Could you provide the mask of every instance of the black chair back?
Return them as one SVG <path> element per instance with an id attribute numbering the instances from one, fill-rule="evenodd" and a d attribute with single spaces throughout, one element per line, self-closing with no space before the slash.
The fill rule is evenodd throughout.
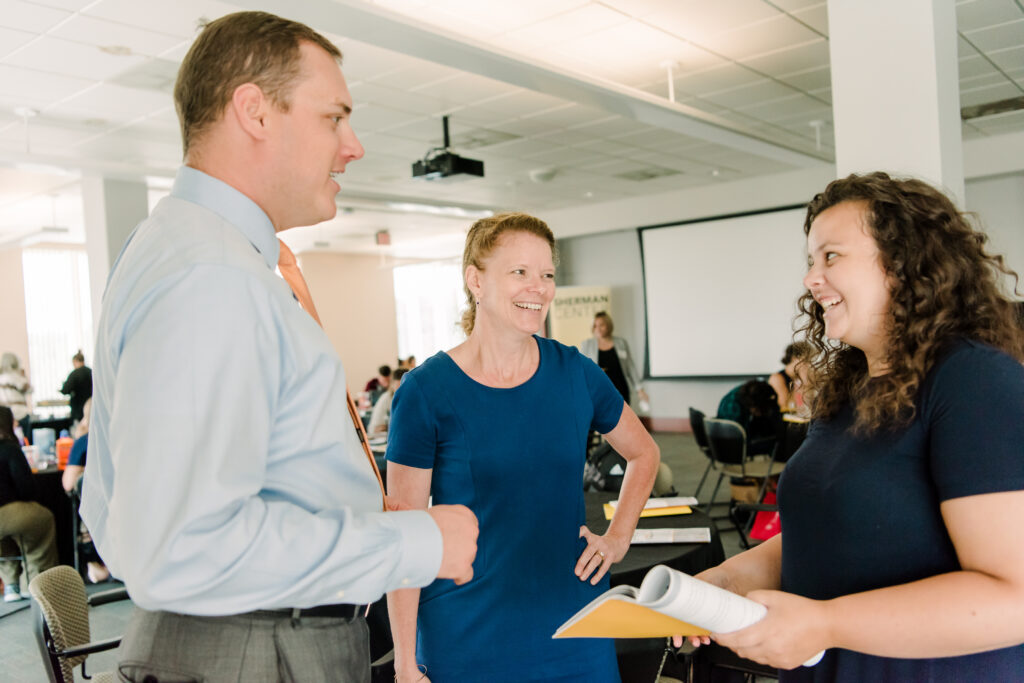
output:
<path id="1" fill-rule="evenodd" d="M 730 465 L 743 465 L 746 454 L 746 433 L 742 426 L 735 422 L 728 420 L 714 419 L 710 418 L 704 421 L 704 425 L 712 456 L 718 463 Z"/>
<path id="2" fill-rule="evenodd" d="M 699 448 L 706 454 L 710 456 L 710 450 L 704 422 L 705 418 L 705 414 L 700 410 L 690 407 L 689 412 L 690 425 L 695 440 Z"/>

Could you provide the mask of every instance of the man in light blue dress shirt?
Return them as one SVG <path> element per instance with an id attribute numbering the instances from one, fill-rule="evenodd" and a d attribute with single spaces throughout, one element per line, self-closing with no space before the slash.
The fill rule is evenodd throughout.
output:
<path id="1" fill-rule="evenodd" d="M 137 607 L 121 648 L 121 680 L 234 680 L 369 681 L 367 631 L 361 607 L 394 588 L 425 586 L 436 578 L 471 579 L 477 520 L 464 506 L 438 506 L 426 511 L 381 511 L 381 490 L 347 413 L 344 368 L 323 330 L 297 303 L 287 283 L 275 273 L 279 252 L 277 231 L 317 223 L 335 216 L 336 175 L 364 154 L 349 121 L 352 106 L 336 47 L 308 27 L 261 12 L 242 12 L 219 19 L 203 29 L 182 64 L 174 94 L 184 136 L 185 160 L 171 192 L 133 232 L 112 270 L 104 297 L 96 353 L 92 423 L 81 513 L 110 572 L 124 581 Z"/>

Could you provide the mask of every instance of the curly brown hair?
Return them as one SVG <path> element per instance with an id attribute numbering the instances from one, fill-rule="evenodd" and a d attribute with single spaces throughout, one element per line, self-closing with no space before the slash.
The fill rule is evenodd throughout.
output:
<path id="1" fill-rule="evenodd" d="M 818 418 L 834 416 L 844 404 L 853 403 L 856 412 L 855 431 L 876 432 L 884 426 L 904 426 L 914 419 L 918 388 L 946 345 L 960 337 L 985 342 L 1024 361 L 1024 336 L 1016 323 L 1015 303 L 1006 296 L 1001 283 L 1012 278 L 1016 292 L 1017 274 L 1007 267 L 1002 256 L 990 254 L 985 248 L 988 236 L 972 227 L 971 220 L 944 194 L 921 180 L 892 178 L 883 171 L 834 180 L 809 202 L 803 231 L 808 235 L 817 216 L 843 202 L 863 202 L 865 224 L 878 246 L 882 266 L 890 280 L 890 303 L 886 325 L 889 340 L 885 362 L 889 371 L 882 377 L 869 378 L 866 356 L 859 348 L 826 340 L 823 308 L 808 291 L 797 302 L 802 315 L 796 337 L 804 335 L 816 350 L 810 379 L 812 416 Z"/>

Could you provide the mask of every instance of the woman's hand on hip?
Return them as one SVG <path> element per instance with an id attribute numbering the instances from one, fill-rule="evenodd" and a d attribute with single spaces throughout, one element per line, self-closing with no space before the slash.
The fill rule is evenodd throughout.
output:
<path id="1" fill-rule="evenodd" d="M 582 552 L 575 568 L 575 573 L 583 582 L 589 578 L 592 585 L 596 585 L 608 571 L 613 563 L 620 561 L 625 555 L 629 548 L 630 539 L 609 535 L 597 535 L 592 532 L 585 525 L 580 527 L 580 537 L 587 541 L 587 545 Z"/>

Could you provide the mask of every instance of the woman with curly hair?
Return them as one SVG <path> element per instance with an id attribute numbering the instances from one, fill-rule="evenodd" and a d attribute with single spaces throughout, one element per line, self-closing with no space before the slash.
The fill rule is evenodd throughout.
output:
<path id="1" fill-rule="evenodd" d="M 809 267 L 800 304 L 806 337 L 816 351 L 810 376 L 812 423 L 807 439 L 786 466 L 778 491 L 783 533 L 703 574 L 702 578 L 767 605 L 767 616 L 755 626 L 714 639 L 745 657 L 781 668 L 780 681 L 1018 681 L 1024 671 L 1024 548 L 1018 527 L 1024 516 L 1024 340 L 1002 283 L 1017 276 L 984 248 L 985 239 L 947 197 L 925 183 L 876 173 L 835 180 L 809 203 L 805 225 Z M 823 649 L 827 654 L 815 668 L 798 665 Z"/>

